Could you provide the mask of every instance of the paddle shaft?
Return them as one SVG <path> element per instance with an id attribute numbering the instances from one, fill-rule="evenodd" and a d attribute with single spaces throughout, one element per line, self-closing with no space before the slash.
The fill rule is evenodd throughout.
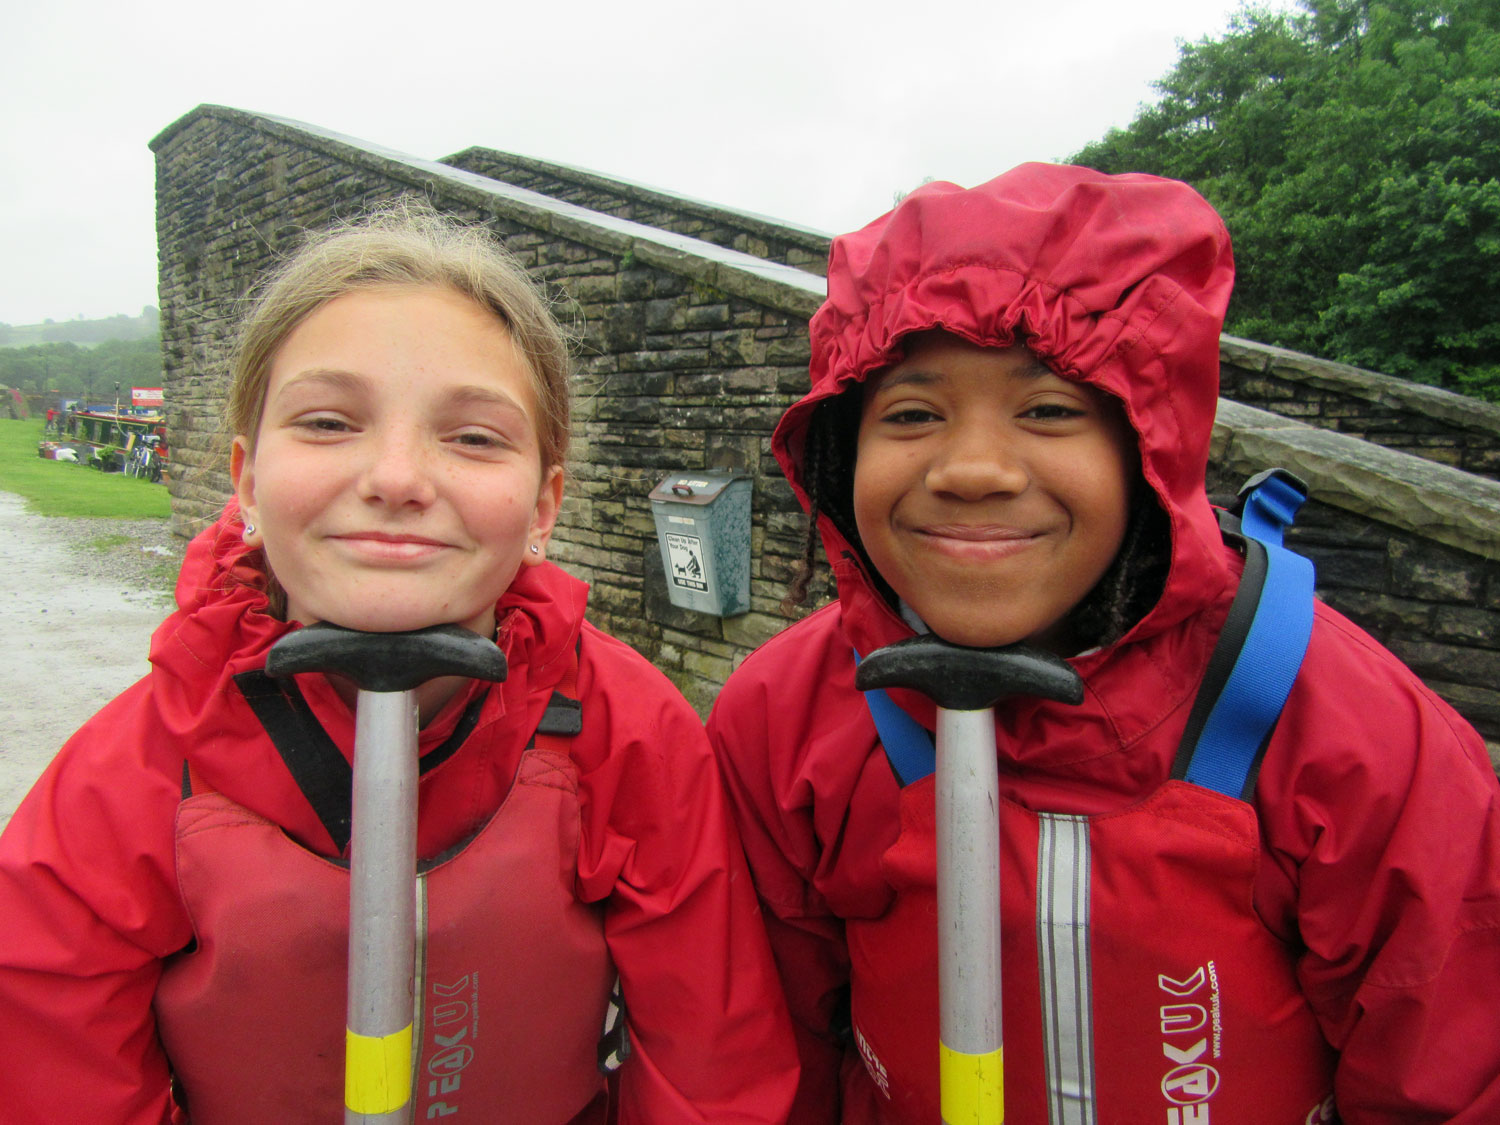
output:
<path id="1" fill-rule="evenodd" d="M 1003 1067 L 1001 1019 L 1001 931 L 998 764 L 994 704 L 1008 695 L 1029 695 L 1076 705 L 1083 699 L 1083 683 L 1075 671 L 1060 657 L 1021 645 L 982 649 L 954 645 L 928 633 L 907 638 L 870 653 L 857 666 L 854 685 L 861 691 L 899 687 L 920 691 L 937 705 L 934 773 L 935 797 L 940 1023 L 940 1110 L 946 1125 L 999 1125 L 1003 1120 Z"/>
<path id="2" fill-rule="evenodd" d="M 416 692 L 411 690 L 391 692 L 360 691 L 357 703 L 353 785 L 346 1061 L 346 1125 L 383 1125 L 408 1119 L 412 1079 L 412 1027 L 414 1010 L 416 849 L 418 765 Z"/>
<path id="3" fill-rule="evenodd" d="M 345 1125 L 405 1122 L 409 1118 L 414 1071 L 413 1034 L 416 936 L 419 686 L 444 675 L 499 682 L 506 678 L 506 659 L 493 642 L 452 624 L 402 633 L 366 633 L 321 622 L 285 635 L 268 652 L 266 670 L 272 677 L 319 671 L 344 676 L 358 687 L 351 801 L 351 862 L 345 1086 Z"/>
<path id="4" fill-rule="evenodd" d="M 1003 1120 L 1003 1081 L 1001 1007 L 1001 919 L 999 865 L 999 788 L 993 711 L 937 709 L 935 788 L 937 839 L 937 899 L 939 938 L 940 1072 L 942 1117 L 946 1125 L 996 1125 Z"/>

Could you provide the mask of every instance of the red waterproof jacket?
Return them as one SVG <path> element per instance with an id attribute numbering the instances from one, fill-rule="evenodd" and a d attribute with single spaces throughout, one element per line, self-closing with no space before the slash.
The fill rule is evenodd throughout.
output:
<path id="1" fill-rule="evenodd" d="M 1373 639 L 1320 602 L 1306 658 L 1260 770 L 1253 806 L 1168 778 L 1173 757 L 1238 580 L 1241 559 L 1223 543 L 1203 487 L 1217 388 L 1217 340 L 1234 270 L 1219 218 L 1186 186 L 1143 176 L 1107 177 L 1082 169 L 1026 165 L 972 191 L 934 183 L 832 248 L 828 300 L 812 322 L 812 392 L 782 418 L 774 450 L 806 507 L 803 445 L 813 407 L 899 358 L 905 334 L 940 327 L 984 346 L 1009 346 L 1019 334 L 1056 371 L 1118 397 L 1137 436 L 1144 477 L 1170 518 L 1172 563 L 1160 601 L 1116 643 L 1071 658 L 1087 689 L 1081 707 L 1017 697 L 1000 706 L 1006 1123 L 1072 1122 L 1334 1121 L 1333 1102 L 1317 1100 L 1331 1068 L 1338 1115 L 1348 1124 L 1500 1121 L 1500 1046 L 1494 1006 L 1500 991 L 1500 791 L 1479 736 Z M 899 788 L 854 678 L 854 659 L 913 632 L 876 590 L 851 546 L 824 515 L 818 522 L 839 599 L 767 643 L 730 678 L 710 721 L 798 1032 L 803 1071 L 795 1120 L 927 1121 L 937 1100 L 933 821 L 931 781 Z M 1088 995 L 1075 1011 L 1055 1003 L 1059 949 Z M 909 692 L 889 693 L 929 731 L 934 708 Z"/>
<path id="2" fill-rule="evenodd" d="M 295 784 L 233 678 L 262 667 L 268 647 L 291 627 L 266 615 L 262 575 L 239 541 L 237 520 L 228 515 L 191 544 L 178 585 L 179 608 L 153 636 L 151 673 L 103 709 L 71 739 L 9 822 L 0 845 L 0 1119 L 22 1125 L 85 1122 L 158 1125 L 171 1115 L 170 1066 L 152 1012 L 164 964 L 197 939 L 173 847 L 187 761 L 197 792 L 210 791 L 272 824 L 316 856 L 337 854 L 328 831 Z M 633 1053 L 619 1074 L 619 1112 L 622 1123 L 772 1121 L 783 1119 L 795 1086 L 795 1055 L 757 909 L 723 802 L 719 776 L 697 718 L 668 682 L 635 653 L 583 621 L 586 587 L 553 566 L 524 568 L 498 605 L 499 641 L 509 661 L 509 678 L 488 692 L 474 729 L 443 764 L 423 775 L 419 790 L 419 855 L 434 858 L 482 828 L 508 796 L 526 745 L 577 649 L 577 696 L 582 700 L 583 731 L 567 740 L 577 791 L 576 898 L 599 906 L 608 953 L 621 976 Z M 324 677 L 296 678 L 311 711 L 347 758 L 353 749 L 353 715 Z M 460 693 L 420 734 L 424 755 L 445 742 L 482 685 Z M 549 1020 L 545 1004 L 522 1012 L 486 1007 L 485 1024 Z M 503 902 L 495 904 L 495 926 L 507 924 Z M 475 1120 L 508 1120 L 494 1107 Z"/>

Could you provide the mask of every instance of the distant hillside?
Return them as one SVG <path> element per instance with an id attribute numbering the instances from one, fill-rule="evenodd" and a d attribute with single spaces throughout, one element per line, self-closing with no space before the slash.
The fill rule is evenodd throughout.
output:
<path id="1" fill-rule="evenodd" d="M 139 316 L 118 315 L 99 319 L 79 319 L 58 322 L 49 320 L 41 324 L 13 326 L 0 322 L 0 348 L 16 348 L 51 343 L 72 343 L 87 347 L 111 340 L 125 341 L 156 338 L 159 331 L 159 315 L 156 306 L 145 306 Z"/>

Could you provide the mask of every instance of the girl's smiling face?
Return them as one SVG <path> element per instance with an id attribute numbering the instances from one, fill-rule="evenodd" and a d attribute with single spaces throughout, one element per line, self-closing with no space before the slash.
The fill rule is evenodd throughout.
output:
<path id="1" fill-rule="evenodd" d="M 854 475 L 854 513 L 861 540 L 874 567 L 937 635 L 957 644 L 989 647 L 1026 641 L 1066 653 L 1065 617 L 1101 578 L 1118 551 L 1126 528 L 1136 457 L 1133 436 L 1115 400 L 1094 388 L 1060 378 L 1024 347 L 982 348 L 945 332 L 933 331 L 908 338 L 905 359 L 871 378 L 865 386 Z"/>
<path id="2" fill-rule="evenodd" d="M 562 468 L 541 466 L 533 375 L 502 320 L 449 287 L 423 285 L 354 290 L 319 307 L 292 331 L 273 357 L 258 433 L 235 437 L 231 469 L 250 544 L 263 546 L 269 567 L 287 595 L 286 618 L 306 624 L 323 621 L 366 631 L 390 632 L 453 622 L 488 637 L 495 629 L 494 606 L 522 565 L 540 563 L 561 502 Z"/>

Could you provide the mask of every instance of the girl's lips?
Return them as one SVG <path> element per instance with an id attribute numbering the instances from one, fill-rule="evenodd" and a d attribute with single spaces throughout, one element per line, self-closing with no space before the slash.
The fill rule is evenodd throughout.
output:
<path id="1" fill-rule="evenodd" d="M 1034 533 L 1022 529 L 1004 525 L 929 525 L 918 528 L 919 533 L 944 538 L 949 538 L 977 542 L 988 542 L 1000 540 L 1017 540 L 1034 538 Z"/>
<path id="2" fill-rule="evenodd" d="M 990 560 L 1010 557 L 1023 551 L 1036 543 L 1039 538 L 1037 533 L 1009 526 L 985 525 L 928 525 L 913 529 L 933 550 L 960 558 Z"/>
<path id="3" fill-rule="evenodd" d="M 420 561 L 448 549 L 449 544 L 428 537 L 405 534 L 396 534 L 371 531 L 348 533 L 331 537 L 334 541 L 360 557 L 371 560 L 397 562 Z"/>

